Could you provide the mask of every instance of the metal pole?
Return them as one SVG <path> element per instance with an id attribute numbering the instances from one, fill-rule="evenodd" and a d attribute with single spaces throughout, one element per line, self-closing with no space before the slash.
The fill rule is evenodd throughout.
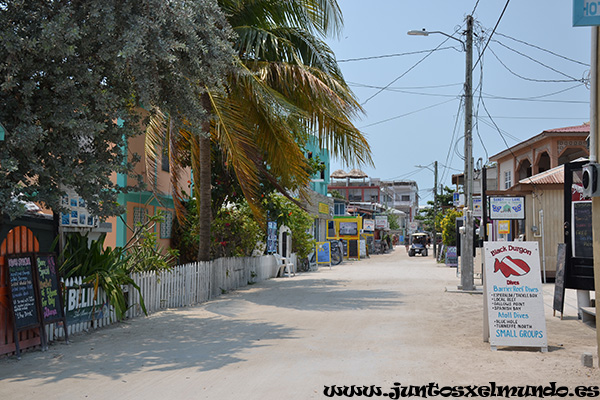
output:
<path id="1" fill-rule="evenodd" d="M 473 203 L 473 170 L 472 147 L 472 110 L 473 106 L 472 97 L 473 28 L 473 17 L 469 15 L 466 18 L 466 61 L 465 82 L 464 86 L 465 92 L 465 121 L 464 144 L 465 148 L 464 152 L 465 160 L 464 169 L 465 209 L 465 222 L 464 251 L 461 258 L 461 285 L 463 290 L 474 290 L 473 261 L 473 221 L 472 217 Z"/>
<path id="2" fill-rule="evenodd" d="M 434 259 L 437 260 L 437 234 L 436 230 L 437 210 L 437 192 L 438 170 L 438 163 L 436 160 L 434 163 L 434 212 L 433 235 L 433 249 Z"/>

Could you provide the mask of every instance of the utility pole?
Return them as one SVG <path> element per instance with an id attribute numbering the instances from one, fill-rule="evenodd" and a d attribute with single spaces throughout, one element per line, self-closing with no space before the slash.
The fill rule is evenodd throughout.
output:
<path id="1" fill-rule="evenodd" d="M 433 233 L 433 251 L 434 259 L 437 260 L 437 234 L 436 230 L 437 212 L 437 196 L 438 174 L 438 163 L 436 160 L 434 163 L 434 210 Z"/>
<path id="2" fill-rule="evenodd" d="M 464 91 L 465 89 L 465 114 L 464 151 L 464 182 L 465 200 L 464 225 L 465 229 L 464 244 L 461 259 L 461 284 L 462 290 L 474 290 L 473 249 L 473 185 L 473 169 L 472 146 L 472 110 L 473 106 L 472 95 L 472 75 L 473 53 L 473 17 L 469 14 L 466 18 L 466 65 Z"/>

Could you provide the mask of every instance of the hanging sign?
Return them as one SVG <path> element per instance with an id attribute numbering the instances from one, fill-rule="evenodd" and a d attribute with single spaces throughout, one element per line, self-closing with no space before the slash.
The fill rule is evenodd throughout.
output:
<path id="1" fill-rule="evenodd" d="M 543 351 L 547 351 L 547 337 L 540 269 L 540 260 L 537 242 L 485 242 L 485 279 L 487 302 L 487 313 L 490 336 L 489 340 L 493 350 L 498 346 L 540 347 Z"/>
<path id="2" fill-rule="evenodd" d="M 490 219 L 495 220 L 499 219 L 503 220 L 510 219 L 512 220 L 517 219 L 525 219 L 524 197 L 489 197 L 490 215 Z"/>
<path id="3" fill-rule="evenodd" d="M 375 229 L 375 220 L 371 219 L 364 219 L 363 222 L 363 230 L 366 232 L 373 232 Z"/>
<path id="4" fill-rule="evenodd" d="M 572 26 L 595 26 L 600 25 L 600 4 L 598 4 L 598 1 L 588 0 L 573 0 L 573 16 Z"/>

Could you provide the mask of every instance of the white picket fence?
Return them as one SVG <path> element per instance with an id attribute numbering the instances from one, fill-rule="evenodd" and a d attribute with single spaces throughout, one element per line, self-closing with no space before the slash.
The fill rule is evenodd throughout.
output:
<path id="1" fill-rule="evenodd" d="M 219 296 L 225 292 L 245 286 L 250 283 L 260 282 L 277 276 L 280 266 L 275 256 L 261 256 L 263 257 L 229 258 L 223 258 L 206 262 L 199 262 L 177 266 L 168 271 L 160 273 L 149 272 L 132 274 L 132 278 L 139 287 L 148 314 L 169 308 L 186 307 L 202 303 Z M 99 319 L 83 323 L 68 324 L 68 335 L 102 327 L 117 322 L 116 315 L 111 307 L 107 307 L 106 296 L 100 289 L 96 304 L 102 312 Z M 129 308 L 126 314 L 126 318 L 134 318 L 144 315 L 140 305 L 140 293 L 130 284 L 125 290 L 127 291 Z M 65 337 L 62 324 L 51 324 L 46 327 L 49 340 Z M 66 281 L 67 287 L 81 285 L 82 278 L 73 278 Z M 74 299 L 65 298 L 65 306 L 69 305 Z M 85 298 L 89 293 L 81 292 L 78 299 Z M 291 261 L 297 266 L 295 254 Z"/>

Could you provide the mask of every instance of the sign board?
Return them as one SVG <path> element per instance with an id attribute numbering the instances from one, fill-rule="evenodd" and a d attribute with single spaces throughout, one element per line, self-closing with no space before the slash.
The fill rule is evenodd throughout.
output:
<path id="1" fill-rule="evenodd" d="M 453 203 L 454 207 L 461 207 L 465 205 L 465 195 L 462 193 L 455 192 L 454 194 L 453 192 Z"/>
<path id="2" fill-rule="evenodd" d="M 101 319 L 111 311 L 108 300 L 104 300 L 105 296 L 99 292 L 97 296 L 94 296 L 94 287 L 91 285 L 82 285 L 80 286 L 66 287 L 66 296 L 65 303 L 67 321 L 69 325 L 81 323 L 87 323 L 91 321 Z"/>
<path id="3" fill-rule="evenodd" d="M 540 260 L 537 242 L 485 242 L 485 277 L 488 321 L 490 336 L 490 344 L 494 350 L 498 346 L 540 347 L 543 351 L 547 351 L 547 336 L 540 268 Z"/>
<path id="4" fill-rule="evenodd" d="M 445 264 L 450 267 L 458 267 L 458 260 L 457 247 L 455 246 L 448 246 L 446 251 Z"/>
<path id="5" fill-rule="evenodd" d="M 329 205 L 325 203 L 320 202 L 319 201 L 318 206 L 319 213 L 326 214 L 330 215 L 330 209 Z"/>
<path id="6" fill-rule="evenodd" d="M 50 323 L 64 319 L 64 310 L 62 303 L 61 291 L 59 285 L 58 271 L 55 256 L 54 254 L 35 254 L 35 259 L 38 272 L 41 308 L 44 323 Z"/>
<path id="7" fill-rule="evenodd" d="M 483 217 L 482 208 L 482 200 L 481 196 L 474 196 L 473 199 L 473 216 L 478 218 L 482 218 Z"/>
<path id="8" fill-rule="evenodd" d="M 588 0 L 573 0 L 573 26 L 595 26 L 600 25 L 600 5 L 598 1 Z"/>
<path id="9" fill-rule="evenodd" d="M 316 245 L 316 263 L 319 264 L 330 264 L 331 262 L 331 253 L 330 242 L 317 242 Z"/>
<path id="10" fill-rule="evenodd" d="M 381 216 L 375 216 L 375 229 L 387 229 L 389 228 L 388 221 L 388 217 L 385 215 Z"/>
<path id="11" fill-rule="evenodd" d="M 67 194 L 62 199 L 62 206 L 70 211 L 60 214 L 59 222 L 60 226 L 70 227 L 89 228 L 97 227 L 98 223 L 98 218 L 90 214 L 85 201 L 72 190 L 67 188 L 65 190 Z"/>
<path id="12" fill-rule="evenodd" d="M 364 219 L 363 222 L 363 229 L 364 231 L 373 232 L 375 229 L 375 220 L 371 219 Z"/>
<path id="13" fill-rule="evenodd" d="M 565 282 L 566 249 L 566 245 L 563 243 L 559 243 L 557 253 L 557 262 L 555 280 L 554 298 L 553 305 L 554 315 L 557 310 L 561 313 L 561 320 L 564 306 Z"/>
<path id="14" fill-rule="evenodd" d="M 277 227 L 277 222 L 275 221 L 268 221 L 267 230 L 267 252 L 268 254 L 272 254 L 277 252 L 277 238 L 278 234 Z"/>
<path id="15" fill-rule="evenodd" d="M 367 246 L 366 239 L 361 239 L 359 240 L 360 246 L 360 257 L 363 258 L 367 257 Z"/>
<path id="16" fill-rule="evenodd" d="M 502 221 L 498 221 L 498 233 L 503 235 L 507 235 L 510 234 L 510 222 L 509 220 L 506 220 Z"/>
<path id="17" fill-rule="evenodd" d="M 42 347 L 43 350 L 47 349 L 46 337 L 41 316 L 39 304 L 39 298 L 36 292 L 37 288 L 37 282 L 33 267 L 32 257 L 28 255 L 6 255 L 8 270 L 8 277 L 10 288 L 9 296 L 13 321 L 13 331 L 16 355 L 19 360 L 20 358 L 19 332 L 27 329 L 38 328 Z"/>
<path id="18" fill-rule="evenodd" d="M 33 272 L 33 265 L 31 256 L 20 255 L 18 256 L 8 256 L 7 260 L 11 293 L 12 304 L 15 326 L 18 331 L 33 327 L 40 326 L 40 319 Z"/>
<path id="19" fill-rule="evenodd" d="M 339 232 L 340 236 L 354 236 L 358 235 L 358 223 L 356 222 L 340 222 L 339 225 Z"/>
<path id="20" fill-rule="evenodd" d="M 514 220 L 525 219 L 525 204 L 524 206 L 525 198 L 523 197 L 489 197 L 490 219 L 495 220 L 508 220 L 506 219 Z"/>
<path id="21" fill-rule="evenodd" d="M 573 257 L 584 258 L 593 258 L 593 237 L 592 214 L 592 201 L 580 201 L 572 203 L 572 253 Z"/>

